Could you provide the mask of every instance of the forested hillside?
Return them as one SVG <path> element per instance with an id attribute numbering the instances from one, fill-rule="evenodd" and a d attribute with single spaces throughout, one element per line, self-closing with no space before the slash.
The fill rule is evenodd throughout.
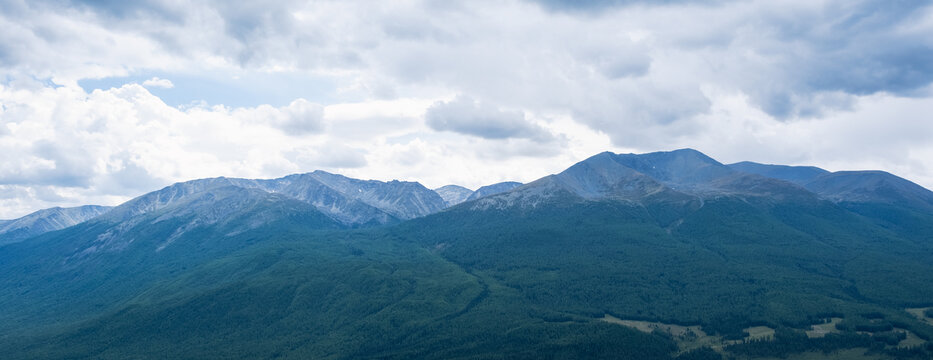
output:
<path id="1" fill-rule="evenodd" d="M 0 343 L 11 359 L 44 358 L 536 358 L 711 359 L 809 356 L 926 359 L 933 355 L 933 235 L 924 210 L 899 203 L 828 198 L 784 180 L 738 171 L 691 150 L 642 156 L 602 153 L 559 173 L 505 192 L 462 203 L 436 213 L 391 225 L 352 230 L 306 201 L 249 187 L 215 186 L 188 193 L 151 210 L 114 221 L 138 202 L 111 211 L 113 215 L 0 248 L 0 304 L 3 308 Z"/>

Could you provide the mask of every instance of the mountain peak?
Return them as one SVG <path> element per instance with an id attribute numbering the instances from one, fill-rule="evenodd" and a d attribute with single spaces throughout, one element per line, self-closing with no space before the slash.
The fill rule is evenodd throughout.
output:
<path id="1" fill-rule="evenodd" d="M 559 182 L 561 186 L 581 197 L 586 198 L 611 197 L 638 198 L 655 191 L 663 186 L 648 176 L 620 162 L 620 156 L 609 152 L 605 152 L 590 157 L 574 165 L 562 172 L 554 176 L 553 181 Z"/>
<path id="2" fill-rule="evenodd" d="M 394 181 L 360 180 L 319 170 L 307 173 L 295 174 L 276 179 L 207 178 L 174 184 L 160 190 L 142 196 L 117 209 L 108 216 L 107 220 L 121 221 L 137 215 L 157 210 L 197 194 L 223 186 L 232 186 L 280 194 L 312 205 L 325 214 L 345 225 L 356 226 L 367 224 L 384 224 L 426 215 L 440 210 L 446 207 L 444 200 L 436 193 L 416 182 Z"/>
<path id="3" fill-rule="evenodd" d="M 56 207 L 40 210 L 17 219 L 0 221 L 0 245 L 19 242 L 46 232 L 63 229 L 96 217 L 109 211 L 111 207 L 92 205 L 85 205 L 71 208 Z"/>
<path id="4" fill-rule="evenodd" d="M 733 175 L 735 171 L 699 151 L 691 149 L 681 149 L 673 151 L 638 154 L 621 154 L 616 156 L 616 161 L 626 166 L 651 177 L 656 180 L 676 188 L 692 188 L 710 183 L 714 180 Z"/>
<path id="5" fill-rule="evenodd" d="M 448 207 L 464 202 L 474 191 L 458 185 L 446 185 L 433 190 L 444 200 Z"/>
<path id="6" fill-rule="evenodd" d="M 689 155 L 694 156 L 703 157 L 710 160 L 715 161 L 704 153 L 692 148 L 682 148 L 673 150 L 669 151 L 666 151 L 666 153 Z M 659 153 L 665 153 L 663 151 Z"/>

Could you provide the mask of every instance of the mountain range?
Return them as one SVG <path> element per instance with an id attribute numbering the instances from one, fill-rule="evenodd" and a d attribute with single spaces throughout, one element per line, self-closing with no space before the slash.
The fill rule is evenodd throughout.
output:
<path id="1" fill-rule="evenodd" d="M 112 222 L 130 221 L 135 217 L 157 211 L 193 196 L 209 196 L 216 189 L 229 186 L 260 191 L 269 194 L 276 194 L 307 203 L 336 222 L 347 227 L 371 226 L 389 224 L 431 214 L 462 202 L 507 191 L 522 184 L 517 182 L 505 182 L 484 186 L 475 191 L 456 185 L 448 185 L 432 191 L 415 182 L 360 180 L 318 170 L 310 173 L 292 175 L 276 179 L 254 179 L 222 178 L 202 179 L 175 184 L 155 192 L 149 193 L 125 203 L 103 218 Z M 14 220 L 0 220 L 0 245 L 16 242 L 51 231 L 66 228 L 99 216 L 110 211 L 112 207 L 88 205 L 74 208 L 53 208 L 41 210 Z M 203 210 L 189 205 L 184 210 L 193 213 Z M 223 218 L 225 214 L 218 214 L 215 218 Z"/>
<path id="2" fill-rule="evenodd" d="M 83 222 L 96 217 L 108 211 L 111 207 L 90 205 L 68 208 L 56 207 L 37 211 L 20 218 L 12 220 L 0 220 L 0 245 L 14 243 L 51 231 L 66 228 Z"/>
<path id="3" fill-rule="evenodd" d="M 692 149 L 642 154 L 601 153 L 530 183 L 503 182 L 472 191 L 454 184 L 431 190 L 415 182 L 360 180 L 320 171 L 265 180 L 210 178 L 174 184 L 112 208 L 50 209 L 0 224 L 0 305 L 0 344 L 11 358 L 288 358 L 539 358 L 543 357 L 704 358 L 776 356 L 813 351 L 857 351 L 883 358 L 925 357 L 933 353 L 933 324 L 904 310 L 933 307 L 933 192 L 905 179 L 880 171 L 840 171 L 744 162 L 726 165 Z M 608 318 L 696 327 L 693 337 L 661 331 L 647 333 L 604 321 Z M 832 318 L 838 324 L 832 336 L 809 338 L 803 331 Z M 770 342 L 741 341 L 754 326 L 775 330 Z"/>

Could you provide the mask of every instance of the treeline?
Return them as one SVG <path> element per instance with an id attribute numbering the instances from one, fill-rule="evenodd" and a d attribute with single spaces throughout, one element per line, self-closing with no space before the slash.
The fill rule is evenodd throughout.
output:
<path id="1" fill-rule="evenodd" d="M 902 340 L 906 338 L 906 333 L 899 331 L 889 331 L 877 333 L 871 335 L 848 332 L 828 334 L 821 338 L 809 338 L 803 331 L 786 328 L 780 328 L 775 331 L 773 340 L 763 339 L 748 341 L 723 348 L 732 354 L 753 358 L 764 357 L 777 357 L 784 358 L 791 354 L 813 351 L 817 351 L 827 354 L 838 350 L 856 348 L 866 348 L 868 353 L 888 355 L 898 359 L 929 359 L 933 354 L 933 344 L 928 342 L 921 346 L 907 347 L 894 347 Z"/>
<path id="2" fill-rule="evenodd" d="M 870 335 L 851 333 L 829 334 L 821 338 L 809 338 L 803 331 L 787 328 L 777 328 L 773 339 L 758 339 L 724 347 L 728 352 L 749 357 L 785 357 L 791 354 L 809 351 L 820 351 L 824 353 L 829 353 L 837 350 L 862 347 L 867 348 L 871 346 L 873 342 Z"/>
<path id="3" fill-rule="evenodd" d="M 702 347 L 684 353 L 675 358 L 678 360 L 721 360 L 723 359 L 722 355 L 708 347 Z"/>
<path id="4" fill-rule="evenodd" d="M 835 328 L 841 331 L 852 332 L 856 331 L 876 333 L 881 332 L 887 332 L 891 331 L 895 328 L 890 322 L 883 320 L 883 316 L 874 316 L 870 317 L 862 316 L 852 316 L 835 325 Z"/>
<path id="5" fill-rule="evenodd" d="M 926 345 L 898 348 L 884 348 L 879 345 L 874 345 L 872 351 L 876 353 L 882 353 L 893 357 L 900 360 L 914 360 L 912 359 L 921 360 L 925 359 L 927 360 L 933 358 L 933 343 L 928 343 L 924 344 Z"/>

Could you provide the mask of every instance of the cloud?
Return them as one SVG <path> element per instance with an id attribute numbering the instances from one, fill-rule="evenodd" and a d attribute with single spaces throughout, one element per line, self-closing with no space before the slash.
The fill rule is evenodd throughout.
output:
<path id="1" fill-rule="evenodd" d="M 233 115 L 241 119 L 257 123 L 265 123 L 281 130 L 283 133 L 294 136 L 300 136 L 319 132 L 323 130 L 323 106 L 312 103 L 304 99 L 296 99 L 286 106 L 278 108 L 267 105 L 263 105 L 253 108 L 242 108 L 234 110 Z"/>
<path id="2" fill-rule="evenodd" d="M 480 102 L 466 96 L 461 95 L 448 102 L 437 102 L 428 109 L 425 114 L 426 123 L 433 129 L 439 131 L 448 131 L 490 139 L 521 138 L 544 142 L 552 140 L 554 136 L 541 127 L 527 120 L 523 112 L 515 111 L 501 110 L 489 104 Z"/>
<path id="3" fill-rule="evenodd" d="M 367 165 L 366 155 L 366 151 L 362 149 L 350 147 L 339 143 L 326 143 L 310 148 L 302 148 L 296 149 L 285 154 L 303 169 L 320 169 L 331 170 L 350 169 L 363 167 Z"/>
<path id="4" fill-rule="evenodd" d="M 157 77 L 154 77 L 150 79 L 143 82 L 142 85 L 146 87 L 152 87 L 169 89 L 174 87 L 174 84 L 170 80 L 166 79 L 162 79 Z"/>
<path id="5" fill-rule="evenodd" d="M 353 99 L 407 97 L 432 91 L 472 94 L 481 99 L 495 99 L 501 106 L 544 112 L 573 113 L 595 128 L 614 134 L 640 125 L 699 115 L 710 109 L 700 89 L 705 83 L 725 86 L 747 93 L 755 104 L 780 120 L 819 115 L 823 110 L 845 109 L 849 101 L 840 98 L 886 92 L 913 97 L 933 81 L 933 41 L 929 35 L 932 25 L 929 2 L 838 1 L 738 2 L 608 0 L 575 2 L 544 0 L 533 2 L 517 1 L 448 6 L 418 2 L 377 6 L 354 2 L 133 2 L 92 1 L 48 2 L 13 5 L 6 16 L 0 15 L 5 35 L 0 35 L 0 64 L 17 71 L 28 69 L 42 77 L 74 78 L 124 74 L 129 69 L 188 71 L 219 70 L 332 74 Z M 658 106 L 657 101 L 686 98 L 684 106 Z"/>
<path id="6" fill-rule="evenodd" d="M 559 11 L 578 12 L 592 12 L 603 11 L 610 8 L 638 5 L 670 5 L 696 3 L 715 4 L 723 1 L 715 0 L 614 0 L 584 0 L 580 1 L 570 0 L 534 0 L 530 2 L 537 3 L 548 9 Z"/>

